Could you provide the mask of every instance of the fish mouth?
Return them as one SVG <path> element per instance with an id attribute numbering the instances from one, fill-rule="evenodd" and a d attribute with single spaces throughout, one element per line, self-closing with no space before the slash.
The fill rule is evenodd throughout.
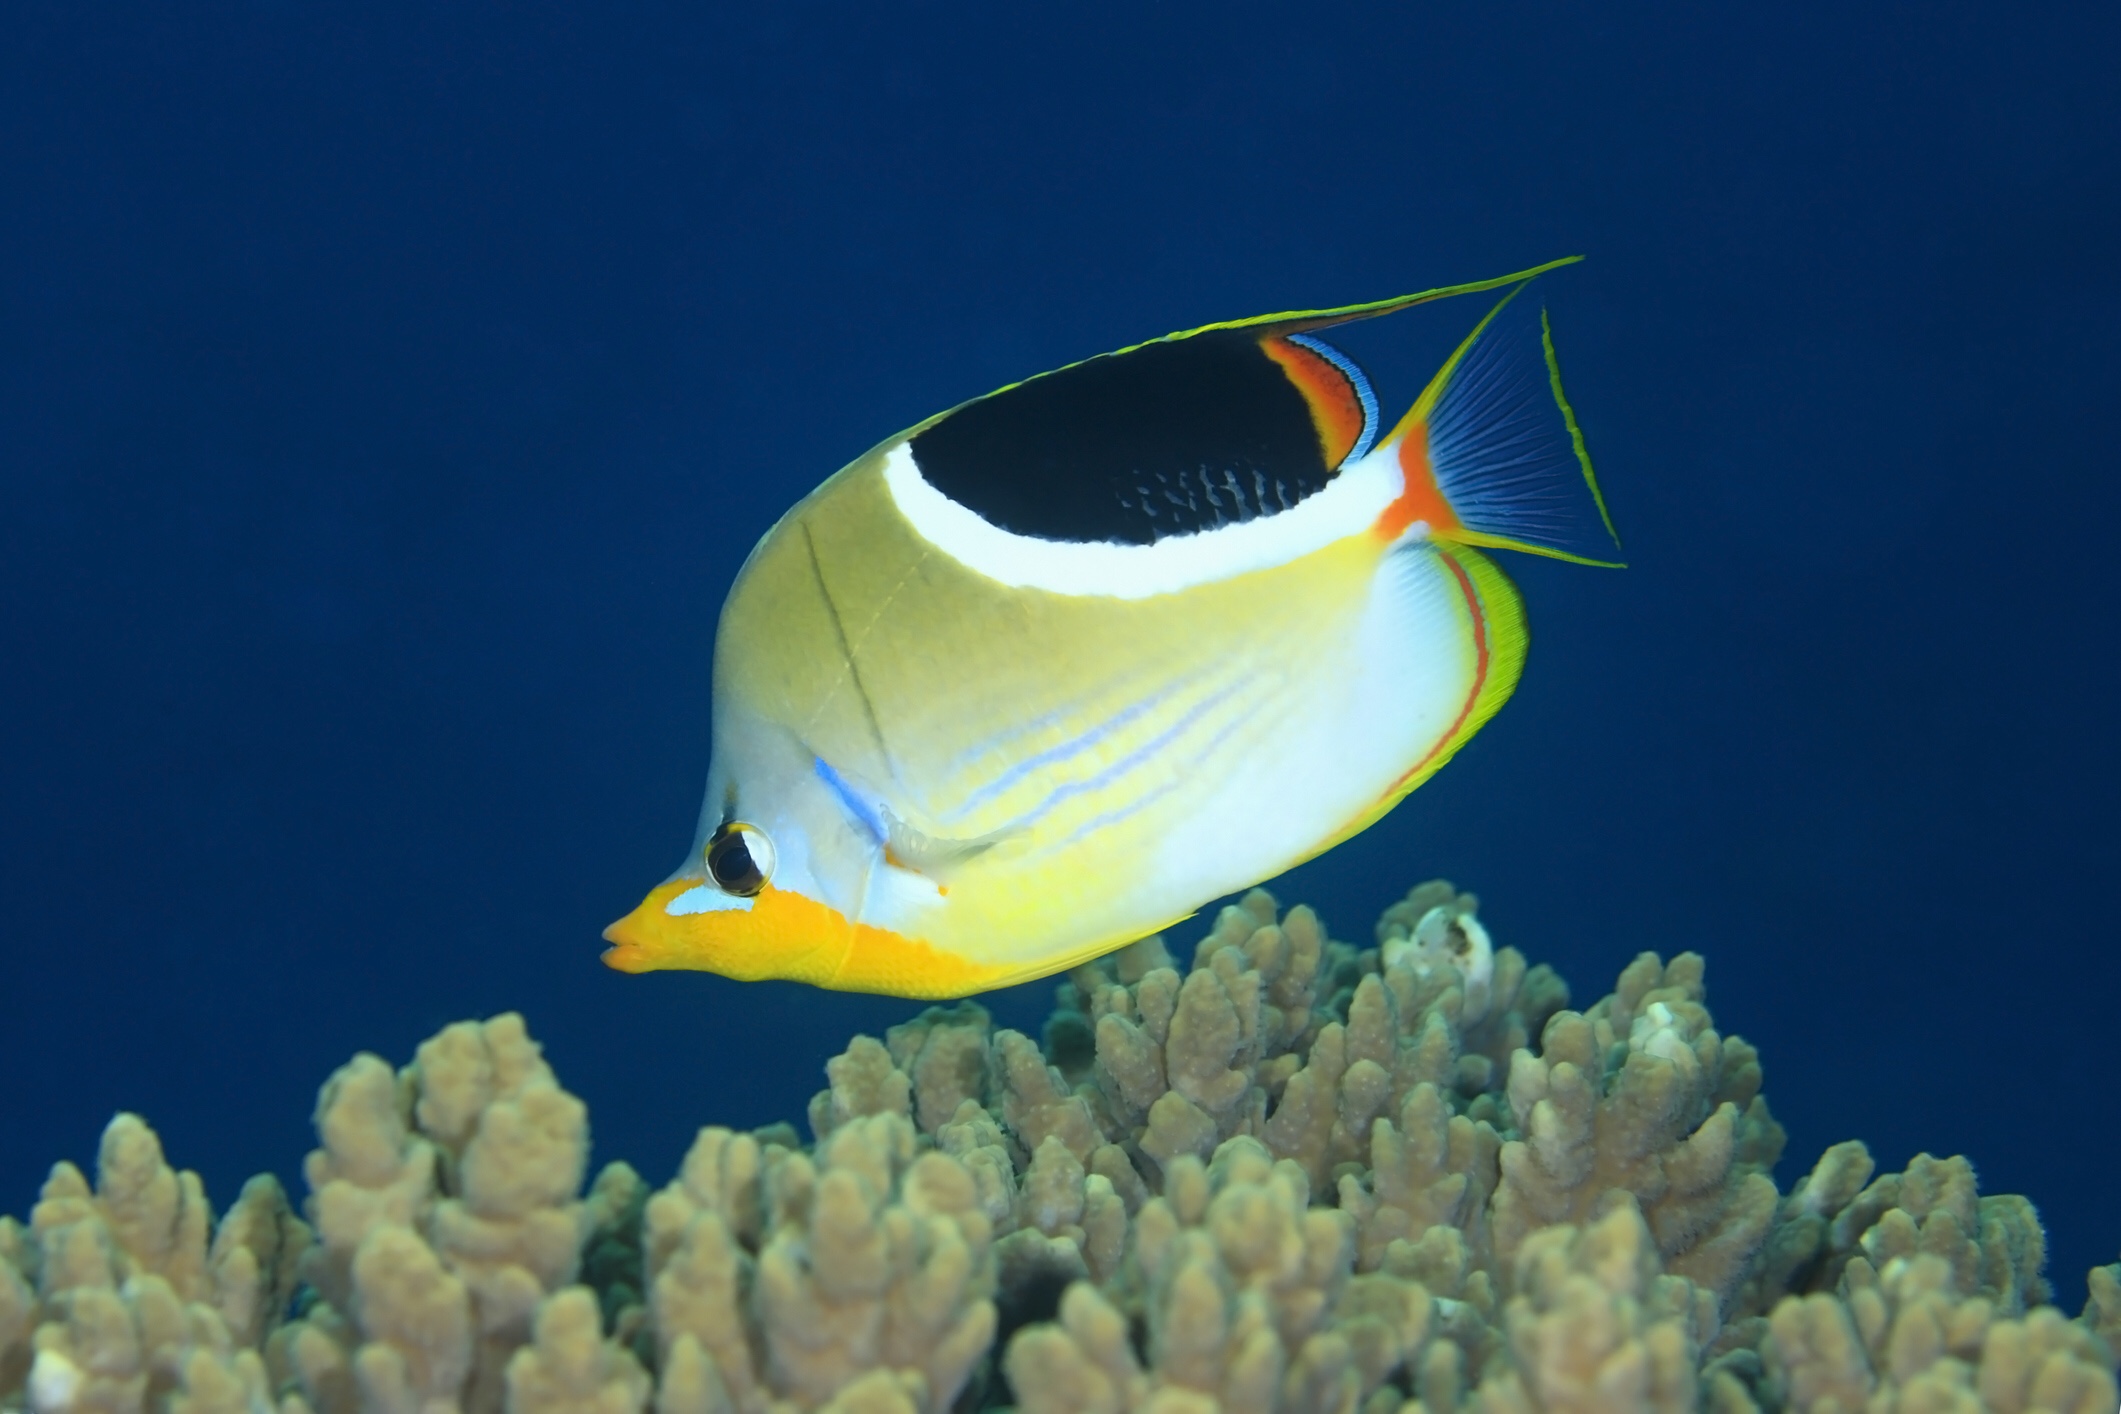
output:
<path id="1" fill-rule="evenodd" d="M 840 912 L 799 893 L 766 884 L 754 897 L 735 897 L 698 878 L 680 877 L 656 886 L 634 910 L 605 929 L 603 937 L 613 945 L 601 957 L 608 967 L 628 973 L 674 970 L 708 971 L 740 981 L 793 980 L 834 987 L 854 945 L 856 929 Z"/>
<path id="2" fill-rule="evenodd" d="M 603 939 L 613 945 L 602 954 L 603 963 L 616 970 L 633 974 L 662 970 L 698 970 L 725 972 L 724 960 L 734 944 L 741 944 L 740 931 L 717 919 L 741 920 L 747 916 L 752 900 L 743 900 L 746 909 L 706 909 L 682 907 L 686 897 L 706 890 L 719 894 L 712 884 L 690 878 L 669 880 L 653 889 L 634 910 L 603 929 Z"/>

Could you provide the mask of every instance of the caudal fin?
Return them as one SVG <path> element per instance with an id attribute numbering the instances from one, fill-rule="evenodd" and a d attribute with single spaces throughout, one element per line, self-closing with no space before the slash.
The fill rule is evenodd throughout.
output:
<path id="1" fill-rule="evenodd" d="M 1410 411 L 1379 448 L 1379 454 L 1397 453 L 1407 489 L 1378 522 L 1379 531 L 1397 537 L 1419 521 L 1436 540 L 1518 550 L 1593 565 L 1616 567 L 1619 544 L 1573 411 L 1564 394 L 1546 311 L 1519 286 L 1498 303 L 1447 360 Z"/>

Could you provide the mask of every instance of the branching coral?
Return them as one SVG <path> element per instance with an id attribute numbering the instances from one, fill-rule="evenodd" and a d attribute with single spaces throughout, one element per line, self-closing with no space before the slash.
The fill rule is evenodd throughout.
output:
<path id="1" fill-rule="evenodd" d="M 1790 1408 L 1989 1409 L 2000 1411 L 2052 1410 L 2067 1414 L 2102 1414 L 2116 1405 L 2110 1350 L 2085 1324 L 2069 1322 L 2052 1307 L 2038 1307 L 2018 1317 L 2005 1316 L 1997 1303 L 1959 1288 L 1951 1260 L 1932 1252 L 1890 1258 L 1881 1271 L 1859 1256 L 1845 1269 L 1842 1300 L 1824 1295 L 1787 1298 L 1775 1306 L 1764 1351 L 1769 1390 Z"/>
<path id="2" fill-rule="evenodd" d="M 1040 1045 L 969 1003 L 933 1009 L 829 1061 L 806 1147 L 791 1128 L 701 1130 L 675 1179 L 658 1191 L 614 1163 L 585 1192 L 588 1121 L 513 1015 L 445 1028 L 402 1070 L 361 1055 L 328 1080 L 319 1097 L 305 1224 L 270 1178 L 255 1179 L 216 1225 L 196 1176 L 171 1170 L 146 1125 L 122 1114 L 106 1131 L 94 1183 L 59 1164 L 25 1225 L 0 1218 L 0 1408 L 121 1414 L 633 1414 L 932 1414 L 990 1408 L 1118 1414 L 1617 1414 L 1621 1411 L 2112 1411 L 2121 1266 L 2096 1269 L 2080 1320 L 2046 1306 L 2043 1234 L 2024 1199 L 1980 1195 L 1966 1159 L 1922 1157 L 1882 1177 L 1860 1143 L 1834 1146 L 1783 1196 L 1769 1175 L 1782 1145 L 1752 1048 L 1713 1027 L 1698 956 L 1637 957 L 1607 996 L 1575 1012 L 1558 977 L 1490 939 L 1472 896 L 1426 883 L 1385 912 L 1367 949 L 1332 940 L 1316 915 L 1256 892 L 1223 912 L 1183 969 L 1155 938 L 1071 973 Z"/>
<path id="3" fill-rule="evenodd" d="M 358 1056 L 325 1084 L 316 1111 L 321 1145 L 305 1163 L 319 1243 L 302 1270 L 320 1301 L 267 1343 L 272 1366 L 318 1414 L 501 1407 L 508 1359 L 530 1339 L 538 1303 L 573 1280 L 592 1214 L 578 1195 L 588 1155 L 586 1108 L 560 1088 L 519 1018 L 505 1015 L 485 1023 L 458 1023 L 422 1045 L 414 1063 L 396 1075 L 376 1056 Z"/>
<path id="4" fill-rule="evenodd" d="M 921 1149 L 912 1122 L 899 1112 L 850 1117 L 832 1129 L 812 1156 L 722 1130 L 702 1131 L 676 1184 L 648 1202 L 647 1215 L 652 1318 L 660 1367 L 684 1373 L 680 1387 L 666 1385 L 660 1405 L 666 1410 L 818 1408 L 871 1370 L 891 1371 L 903 1398 L 920 1410 L 947 1409 L 994 1338 L 992 1227 L 969 1169 L 943 1152 Z"/>
<path id="5" fill-rule="evenodd" d="M 1685 953 L 1668 966 L 1646 953 L 1623 972 L 1615 991 L 1585 1014 L 1559 1012 L 1546 1024 L 1539 1054 L 1520 1049 L 1512 1058 L 1507 1094 L 1517 1133 L 1501 1149 L 1501 1178 L 1492 1203 L 1492 1228 L 1499 1258 L 1507 1261 L 1534 1230 L 1580 1220 L 1609 1192 L 1626 1191 L 1641 1204 L 1665 1263 L 1724 1297 L 1736 1286 L 1772 1222 L 1778 1195 L 1766 1173 L 1782 1148 L 1782 1134 L 1757 1096 L 1761 1073 L 1751 1047 L 1717 1035 L 1702 1004 L 1702 959 Z"/>
<path id="6" fill-rule="evenodd" d="M 5 1286 L 17 1329 L 32 1309 L 38 1314 L 24 1392 L 37 1410 L 76 1409 L 124 1411 L 164 1406 L 195 1410 L 248 1407 L 267 1396 L 266 1368 L 254 1344 L 258 1315 L 284 1307 L 292 1288 L 292 1272 L 309 1237 L 271 1179 L 253 1180 L 210 1246 L 207 1206 L 196 1174 L 169 1169 L 155 1135 L 136 1116 L 120 1115 L 104 1131 L 94 1189 L 70 1163 L 54 1167 L 17 1254 L 36 1279 L 33 1308 L 24 1275 L 11 1272 Z"/>
<path id="7" fill-rule="evenodd" d="M 1355 1339 L 1334 1321 L 1350 1289 L 1350 1226 L 1342 1215 L 1307 1205 L 1308 1183 L 1297 1164 L 1273 1161 L 1259 1142 L 1239 1137 L 1223 1144 L 1209 1166 L 1189 1157 L 1173 1161 L 1164 1194 L 1146 1205 L 1139 1216 L 1127 1284 L 1146 1308 L 1147 1367 L 1116 1334 L 1126 1327 L 1116 1308 L 1087 1283 L 1071 1288 L 1058 1326 L 1029 1329 L 1010 1346 L 1008 1372 L 1026 1414 L 1084 1408 L 1157 1410 L 1193 1406 L 1262 1413 L 1281 1408 L 1349 1410 L 1401 1360 L 1424 1328 L 1426 1312 L 1411 1302 L 1394 1312 L 1370 1285 L 1348 1310 Z"/>
<path id="8" fill-rule="evenodd" d="M 1535 1410 L 1634 1411 L 1680 1414 L 1696 1405 L 1698 1351 L 1715 1326 L 1715 1297 L 1685 1278 L 1660 1274 L 1656 1243 L 1630 1192 L 1616 1187 L 1601 1202 L 1604 1213 L 1582 1229 L 1566 1225 L 1544 1228 L 1527 1236 L 1516 1253 L 1513 1276 L 1516 1291 L 1503 1314 L 1511 1359 L 1481 1383 L 1478 1403 L 1491 1414 Z"/>

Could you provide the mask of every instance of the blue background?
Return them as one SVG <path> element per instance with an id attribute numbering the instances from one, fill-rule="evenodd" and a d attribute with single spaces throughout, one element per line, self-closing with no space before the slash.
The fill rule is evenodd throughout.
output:
<path id="1" fill-rule="evenodd" d="M 2113 567 L 2121 148 L 2107 7 L 1905 3 L 1740 6 L 1119 4 L 1102 6 L 315 3 L 17 3 L 0 17 L 0 1035 L 0 1207 L 22 1212 L 51 1159 L 86 1159 L 113 1108 L 141 1110 L 224 1204 L 251 1170 L 296 1171 L 317 1084 L 358 1047 L 398 1059 L 447 1020 L 521 1007 L 614 1155 L 663 1180 L 699 1123 L 797 1117 L 829 1054 L 912 1005 L 692 976 L 618 977 L 597 964 L 598 932 L 671 868 L 689 841 L 704 768 L 713 616 L 746 548 L 797 495 L 884 434 L 1004 381 L 1175 327 L 1484 277 L 1575 251 L 1592 259 L 1544 283 L 1567 370 L 1634 568 L 1615 574 L 1515 559 L 1536 641 L 1518 698 L 1458 761 L 1387 821 L 1287 884 L 1354 940 L 1405 885 L 1441 872 L 1482 893 L 1495 936 L 1559 967 L 1587 1003 L 1638 948 L 1705 951 L 1718 1021 L 1760 1044 L 1794 1179 L 1827 1143 L 1858 1135 L 1892 1168 L 1920 1150 L 1971 1155 L 1987 1189 L 2032 1195 L 2052 1227 L 2057 1285 L 2075 1309 L 2084 1268 L 2118 1250 Z M 1473 306 L 1409 314 L 1365 343 L 1399 406 Z M 1044 1012 L 1043 985 L 997 1002 L 1020 1025 Z"/>

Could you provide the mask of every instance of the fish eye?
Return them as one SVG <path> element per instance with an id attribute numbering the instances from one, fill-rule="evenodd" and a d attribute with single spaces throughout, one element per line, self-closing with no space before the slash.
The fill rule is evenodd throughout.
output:
<path id="1" fill-rule="evenodd" d="M 716 885 L 732 896 L 749 897 L 759 894 L 772 874 L 776 860 L 774 848 L 768 836 L 756 827 L 740 822 L 730 822 L 721 826 L 707 845 L 705 853 L 707 868 Z"/>

